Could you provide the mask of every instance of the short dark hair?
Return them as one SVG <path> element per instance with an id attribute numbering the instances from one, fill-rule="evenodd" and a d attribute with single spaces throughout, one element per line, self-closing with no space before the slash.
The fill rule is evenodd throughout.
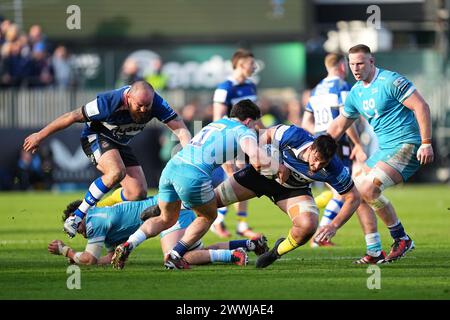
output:
<path id="1" fill-rule="evenodd" d="M 362 52 L 368 54 L 372 54 L 370 48 L 366 45 L 362 44 L 358 44 L 350 48 L 348 51 L 349 55 L 350 54 Z"/>
<path id="2" fill-rule="evenodd" d="M 246 49 L 240 48 L 234 53 L 231 60 L 233 69 L 236 69 L 238 61 L 243 58 L 247 58 L 250 57 L 254 58 L 254 56 L 252 52 Z"/>
<path id="3" fill-rule="evenodd" d="M 255 120 L 259 119 L 261 116 L 261 112 L 259 108 L 254 102 L 249 99 L 245 99 L 240 101 L 234 105 L 233 106 L 230 113 L 230 117 L 234 118 L 238 118 L 239 120 L 243 121 L 248 118 Z"/>
<path id="4" fill-rule="evenodd" d="M 335 154 L 337 150 L 337 143 L 330 135 L 326 134 L 325 135 L 321 135 L 315 139 L 311 147 L 319 153 L 324 161 L 330 161 Z"/>
<path id="5" fill-rule="evenodd" d="M 75 210 L 79 207 L 82 202 L 82 200 L 75 200 L 67 205 L 66 209 L 63 212 L 62 221 L 65 222 L 65 220 L 69 217 L 74 214 Z"/>

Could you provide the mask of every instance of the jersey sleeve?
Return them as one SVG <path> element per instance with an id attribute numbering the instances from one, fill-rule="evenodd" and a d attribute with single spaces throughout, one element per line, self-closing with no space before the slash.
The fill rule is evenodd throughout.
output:
<path id="1" fill-rule="evenodd" d="M 325 181 L 330 184 L 340 195 L 345 194 L 353 188 L 354 184 L 349 171 L 343 164 L 339 158 L 335 155 L 330 163 L 327 167 L 327 171 L 329 175 Z"/>
<path id="2" fill-rule="evenodd" d="M 88 244 L 99 244 L 103 245 L 105 241 L 109 226 L 105 220 L 107 219 L 101 216 L 91 217 L 90 220 L 86 225 L 86 235 L 88 240 Z"/>
<path id="3" fill-rule="evenodd" d="M 340 106 L 344 106 L 345 102 L 350 90 L 350 87 L 347 82 L 344 82 L 341 87 L 339 91 L 338 98 L 339 107 Z"/>
<path id="4" fill-rule="evenodd" d="M 313 136 L 308 132 L 302 128 L 298 127 L 294 125 L 289 126 L 285 125 L 280 125 L 276 127 L 273 137 L 273 142 L 271 142 L 281 150 L 288 145 L 301 145 L 304 143 L 314 140 Z"/>
<path id="5" fill-rule="evenodd" d="M 177 117 L 177 114 L 163 98 L 156 93 L 155 94 L 154 99 L 152 107 L 152 115 L 158 119 L 160 121 L 164 123 L 168 123 L 169 122 Z"/>
<path id="6" fill-rule="evenodd" d="M 289 130 L 291 127 L 292 126 L 284 125 L 279 125 L 275 127 L 275 131 L 273 135 L 272 144 L 273 144 L 279 148 L 281 149 L 282 145 L 282 142 L 286 142 L 284 141 L 286 140 L 284 136 L 285 132 Z"/>
<path id="7" fill-rule="evenodd" d="M 122 103 L 122 97 L 124 88 L 114 90 L 103 93 L 98 94 L 96 99 L 91 101 L 82 107 L 82 111 L 85 118 L 89 121 L 102 121 L 108 118 Z"/>
<path id="8" fill-rule="evenodd" d="M 344 107 L 342 114 L 347 118 L 355 119 L 359 117 L 359 112 L 356 107 L 353 101 L 353 98 L 354 92 L 352 91 L 351 90 L 345 100 Z"/>
<path id="9" fill-rule="evenodd" d="M 248 128 L 242 125 L 242 126 L 239 127 L 237 131 L 237 140 L 239 145 L 241 143 L 243 139 L 248 138 L 255 139 L 253 140 L 257 141 L 257 137 L 255 131 Z"/>
<path id="10" fill-rule="evenodd" d="M 412 83 L 405 77 L 397 73 L 394 73 L 390 81 L 387 82 L 387 90 L 393 98 L 394 98 L 401 103 L 409 97 L 416 89 Z"/>
<path id="11" fill-rule="evenodd" d="M 228 87 L 225 82 L 221 84 L 219 84 L 214 93 L 213 100 L 213 102 L 218 103 L 220 103 L 228 105 L 229 88 Z"/>

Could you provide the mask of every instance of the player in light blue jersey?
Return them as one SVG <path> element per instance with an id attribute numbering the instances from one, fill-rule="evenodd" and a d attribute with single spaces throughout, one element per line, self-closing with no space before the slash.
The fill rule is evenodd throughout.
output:
<path id="1" fill-rule="evenodd" d="M 84 252 L 77 252 L 59 240 L 54 240 L 47 246 L 50 253 L 67 257 L 72 261 L 78 264 L 95 264 L 102 265 L 111 263 L 115 247 L 124 241 L 142 225 L 143 219 L 148 218 L 149 214 L 143 215 L 145 209 L 156 204 L 158 195 L 139 201 L 129 201 L 106 207 L 92 207 L 79 225 L 77 231 L 87 239 L 87 244 Z M 212 245 L 204 248 L 201 239 L 193 245 L 185 256 L 187 261 L 193 265 L 222 262 L 245 266 L 248 260 L 246 251 L 254 251 L 258 256 L 268 250 L 265 238 L 251 240 L 236 240 Z M 175 225 L 160 234 L 161 249 L 165 254 L 183 236 L 187 228 L 195 218 L 194 212 L 183 208 Z M 63 214 L 63 222 L 72 215 L 81 202 L 80 199 L 69 204 Z M 106 247 L 107 255 L 101 256 L 103 247 Z"/>
<path id="2" fill-rule="evenodd" d="M 117 263 L 123 263 L 127 258 L 130 252 L 146 239 L 155 236 L 175 223 L 182 203 L 194 210 L 197 216 L 193 223 L 188 227 L 185 234 L 166 257 L 166 269 L 184 269 L 190 267 L 183 257 L 188 249 L 205 234 L 217 216 L 217 206 L 212 183 L 212 171 L 227 161 L 238 157 L 242 158 L 245 152 L 248 156 L 252 165 L 264 172 L 268 171 L 272 174 L 280 173 L 281 179 L 285 179 L 286 167 L 270 161 L 264 151 L 259 149 L 255 132 L 251 129 L 256 121 L 260 116 L 260 109 L 251 101 L 247 99 L 239 102 L 232 107 L 230 118 L 217 120 L 206 126 L 192 138 L 190 142 L 168 162 L 161 175 L 159 186 L 159 196 L 158 205 L 161 210 L 161 215 L 148 220 L 124 243 L 116 248 L 115 254 Z"/>
<path id="3" fill-rule="evenodd" d="M 348 72 L 347 62 L 344 55 L 336 53 L 330 53 L 325 58 L 324 62 L 327 72 L 327 77 L 322 80 L 312 91 L 303 116 L 302 127 L 311 133 L 318 135 L 325 134 L 329 126 L 332 122 L 340 113 L 351 87 L 345 80 Z M 362 148 L 358 134 L 354 126 L 351 126 L 341 138 L 338 142 L 338 147 L 337 154 L 351 173 L 352 167 L 352 162 L 356 149 L 362 150 Z M 324 208 L 324 213 L 319 226 L 327 225 L 331 222 L 340 210 L 343 204 L 343 198 L 333 189 L 323 192 L 314 199 L 319 208 Z M 327 242 L 316 243 L 315 237 L 311 237 L 311 247 L 326 246 L 334 246 L 332 242 Z M 352 153 L 349 138 L 351 139 L 354 145 Z M 366 161 L 365 157 L 357 160 L 361 162 Z M 362 151 L 356 154 L 363 154 Z"/>
<path id="4" fill-rule="evenodd" d="M 335 154 L 337 146 L 333 138 L 327 135 L 322 135 L 316 138 L 303 129 L 295 126 L 280 125 L 266 130 L 264 134 L 260 137 L 260 141 L 267 142 L 270 153 L 277 161 L 281 162 L 291 171 L 285 183 L 270 176 L 263 176 L 257 173 L 252 166 L 248 166 L 236 173 L 216 188 L 216 196 L 218 205 L 227 205 L 235 202 L 265 195 L 271 199 L 291 219 L 292 225 L 286 238 L 279 238 L 271 250 L 259 257 L 256 264 L 256 268 L 263 268 L 268 266 L 285 254 L 305 244 L 316 233 L 317 241 L 329 241 L 340 227 L 350 218 L 360 203 L 360 196 L 354 185 L 349 171 Z M 311 193 L 310 184 L 314 181 L 320 181 L 328 183 L 343 197 L 343 204 L 339 212 L 331 223 L 320 227 L 318 231 L 318 210 Z"/>
<path id="5" fill-rule="evenodd" d="M 257 99 L 257 91 L 256 86 L 250 79 L 256 69 L 256 65 L 253 53 L 245 49 L 238 49 L 233 55 L 231 60 L 233 71 L 232 75 L 225 81 L 219 84 L 214 92 L 213 103 L 213 117 L 214 121 L 230 115 L 231 107 L 238 102 L 244 99 L 248 99 L 256 103 Z M 260 235 L 250 228 L 247 222 L 248 212 L 248 203 L 246 201 L 235 204 L 235 206 L 238 218 L 237 235 L 253 238 Z M 226 227 L 224 220 L 227 212 L 227 207 L 218 208 L 218 213 L 217 218 L 211 226 L 211 231 L 223 238 L 231 237 L 231 234 Z M 214 184 L 218 184 L 224 180 L 227 176 L 231 176 L 237 169 L 236 165 L 231 163 L 227 163 L 215 170 L 213 177 Z"/>
<path id="6" fill-rule="evenodd" d="M 182 145 L 188 144 L 191 136 L 183 121 L 161 96 L 156 93 L 150 84 L 141 80 L 131 85 L 107 92 L 98 94 L 96 99 L 73 111 L 60 116 L 38 132 L 32 134 L 25 139 L 23 147 L 25 151 L 35 151 L 43 140 L 53 133 L 64 129 L 77 122 L 84 122 L 85 126 L 81 135 L 81 141 L 84 152 L 103 175 L 95 180 L 90 186 L 80 207 L 75 211 L 75 215 L 69 217 L 64 228 L 69 237 L 75 237 L 78 225 L 89 208 L 94 205 L 119 182 L 122 187 L 113 193 L 112 197 L 118 198 L 114 201 L 145 199 L 147 190 L 147 184 L 142 168 L 128 144 L 131 139 L 143 130 L 145 126 L 153 117 L 162 122 L 178 136 Z"/>
<path id="7" fill-rule="evenodd" d="M 355 179 L 358 189 L 361 193 L 364 201 L 358 211 L 363 227 L 366 239 L 367 249 L 367 254 L 356 263 L 377 263 L 390 262 L 400 258 L 414 247 L 414 242 L 405 232 L 391 203 L 382 193 L 384 189 L 407 180 L 419 169 L 420 165 L 431 163 L 434 157 L 431 142 L 431 126 L 429 106 L 411 82 L 400 74 L 376 67 L 369 47 L 362 44 L 349 48 L 349 64 L 352 72 L 357 82 L 353 87 L 345 102 L 344 111 L 331 125 L 328 131 L 335 139 L 339 139 L 345 131 L 361 114 L 373 128 L 379 142 L 379 150 L 368 159 L 362 171 Z M 382 250 L 374 210 L 387 226 L 394 241 L 387 257 Z"/>

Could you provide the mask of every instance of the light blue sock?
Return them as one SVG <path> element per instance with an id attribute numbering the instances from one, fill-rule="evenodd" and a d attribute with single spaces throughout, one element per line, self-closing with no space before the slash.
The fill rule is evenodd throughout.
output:
<path id="1" fill-rule="evenodd" d="M 376 233 L 374 233 L 366 234 L 365 237 L 367 252 L 370 256 L 376 257 L 380 255 L 382 249 L 380 235 L 377 231 Z"/>
<path id="2" fill-rule="evenodd" d="M 217 250 L 209 250 L 210 257 L 211 261 L 211 263 L 219 262 L 223 262 L 228 263 L 226 262 L 231 262 L 231 258 L 232 254 L 231 250 L 219 249 Z"/>

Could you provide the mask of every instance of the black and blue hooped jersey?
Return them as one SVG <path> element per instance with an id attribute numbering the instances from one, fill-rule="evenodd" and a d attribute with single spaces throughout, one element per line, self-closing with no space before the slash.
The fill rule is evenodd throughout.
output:
<path id="1" fill-rule="evenodd" d="M 343 164 L 339 158 L 335 155 L 327 166 L 315 173 L 309 171 L 309 164 L 297 156 L 314 142 L 314 137 L 305 130 L 299 127 L 293 125 L 289 126 L 281 125 L 276 128 L 274 135 L 272 144 L 278 148 L 284 164 L 292 171 L 288 179 L 283 185 L 288 188 L 298 188 L 309 187 L 310 183 L 314 181 L 319 181 L 326 182 L 332 186 L 339 194 L 346 194 L 354 185 L 348 170 Z"/>
<path id="2" fill-rule="evenodd" d="M 242 83 L 238 83 L 233 79 L 231 78 L 223 82 L 218 85 L 214 93 L 213 102 L 225 104 L 228 108 L 228 112 L 227 116 L 229 116 L 232 106 L 240 101 L 245 99 L 249 99 L 254 102 L 258 101 L 257 100 L 257 91 L 256 86 L 253 82 L 248 79 Z"/>
<path id="3" fill-rule="evenodd" d="M 82 107 L 83 116 L 88 120 L 82 132 L 81 137 L 87 137 L 99 134 L 119 144 L 126 145 L 131 139 L 145 128 L 146 124 L 139 124 L 134 122 L 128 110 L 125 108 L 124 93 L 129 90 L 131 86 L 125 86 L 118 89 L 98 94 L 96 99 L 88 103 Z M 151 109 L 151 117 L 149 117 L 149 122 L 152 118 L 156 118 L 161 122 L 166 123 L 177 117 L 177 114 L 161 96 L 155 93 Z"/>

